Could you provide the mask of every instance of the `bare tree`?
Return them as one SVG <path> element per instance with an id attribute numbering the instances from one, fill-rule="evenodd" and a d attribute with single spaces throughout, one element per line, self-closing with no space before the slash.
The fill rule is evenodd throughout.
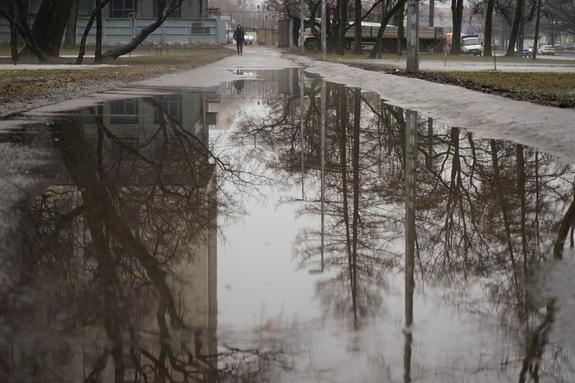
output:
<path id="1" fill-rule="evenodd" d="M 113 49 L 111 49 L 103 53 L 102 60 L 111 59 L 113 60 L 136 49 L 149 35 L 159 28 L 170 15 L 179 8 L 181 7 L 183 0 L 155 0 L 157 13 L 156 20 L 144 28 L 128 43 Z"/>

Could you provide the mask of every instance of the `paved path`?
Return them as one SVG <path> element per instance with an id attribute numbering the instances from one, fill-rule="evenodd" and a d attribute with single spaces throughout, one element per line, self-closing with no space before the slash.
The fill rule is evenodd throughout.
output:
<path id="1" fill-rule="evenodd" d="M 214 63 L 182 72 L 164 75 L 159 77 L 134 83 L 135 86 L 170 87 L 204 87 L 215 86 L 224 81 L 232 81 L 241 77 L 244 78 L 249 77 L 252 72 L 255 77 L 254 70 L 275 69 L 279 69 L 299 66 L 291 60 L 282 57 L 282 52 L 277 49 L 268 47 L 244 47 L 244 53 L 241 57 L 236 55 L 227 57 Z"/>
<path id="2" fill-rule="evenodd" d="M 533 104 L 471 90 L 456 86 L 436 83 L 423 80 L 379 72 L 369 71 L 337 63 L 314 60 L 308 57 L 298 56 L 287 56 L 306 67 L 306 72 L 316 73 L 330 81 L 374 92 L 391 104 L 417 111 L 425 118 L 432 117 L 439 124 L 464 128 L 476 132 L 482 137 L 507 139 L 528 145 L 559 156 L 568 163 L 575 163 L 575 128 L 573 124 L 575 120 L 575 110 Z"/>

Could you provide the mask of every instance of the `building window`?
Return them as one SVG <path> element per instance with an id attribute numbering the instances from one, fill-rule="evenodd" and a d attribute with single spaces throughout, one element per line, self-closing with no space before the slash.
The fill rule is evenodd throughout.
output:
<path id="1" fill-rule="evenodd" d="M 137 15 L 137 0 L 110 0 L 110 18 L 126 18 L 133 17 Z"/>
<path id="2" fill-rule="evenodd" d="M 112 101 L 110 105 L 111 113 L 110 122 L 113 124 L 128 124 L 135 125 L 139 123 L 139 111 L 138 104 L 136 100 L 119 100 L 115 101 Z"/>
<path id="3" fill-rule="evenodd" d="M 181 18 L 181 5 L 180 5 L 172 12 L 168 18 Z M 157 2 L 154 2 L 154 13 L 158 18 L 164 15 L 160 15 L 160 11 L 157 6 Z M 165 10 L 169 9 L 177 3 L 177 0 L 171 0 L 173 1 L 168 1 L 166 5 Z"/>
<path id="4" fill-rule="evenodd" d="M 173 120 L 179 124 L 183 123 L 182 122 L 182 101 L 180 95 L 173 95 L 162 98 L 159 102 L 163 109 L 155 108 L 154 115 L 154 124 L 160 124 L 163 119 L 162 113 L 166 112 Z"/>

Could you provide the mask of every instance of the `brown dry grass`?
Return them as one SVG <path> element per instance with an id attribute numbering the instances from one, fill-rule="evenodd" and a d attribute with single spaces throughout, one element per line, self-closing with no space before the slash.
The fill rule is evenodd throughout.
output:
<path id="1" fill-rule="evenodd" d="M 215 46 L 214 48 L 192 48 L 167 51 L 159 52 L 152 51 L 145 55 L 135 55 L 131 57 L 123 57 L 112 63 L 119 65 L 77 70 L 63 69 L 9 70 L 0 70 L 0 103 L 14 102 L 31 100 L 36 97 L 44 97 L 54 92 L 58 93 L 63 92 L 72 87 L 76 89 L 96 83 L 125 83 L 153 77 L 161 74 L 188 69 L 213 62 L 233 54 L 232 50 Z M 64 58 L 60 63 L 68 63 Z"/>

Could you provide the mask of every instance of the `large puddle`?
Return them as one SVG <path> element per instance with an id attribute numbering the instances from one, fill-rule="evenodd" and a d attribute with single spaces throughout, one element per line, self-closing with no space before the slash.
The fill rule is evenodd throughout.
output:
<path id="1" fill-rule="evenodd" d="M 452 382 L 566 382 L 575 380 L 572 336 L 560 320 L 562 303 L 542 288 L 541 278 L 552 259 L 573 254 L 574 169 L 535 149 L 511 142 L 483 139 L 465 130 L 440 126 L 427 117 L 389 105 L 376 96 L 289 70 L 238 73 L 246 78 L 207 89 L 184 89 L 138 98 L 116 98 L 91 107 L 50 116 L 50 122 L 33 124 L 0 134 L 2 145 L 33 148 L 50 160 L 37 168 L 38 184 L 20 211 L 22 217 L 0 266 L 0 381 L 5 382 Z M 413 289 L 405 269 L 414 271 Z"/>

